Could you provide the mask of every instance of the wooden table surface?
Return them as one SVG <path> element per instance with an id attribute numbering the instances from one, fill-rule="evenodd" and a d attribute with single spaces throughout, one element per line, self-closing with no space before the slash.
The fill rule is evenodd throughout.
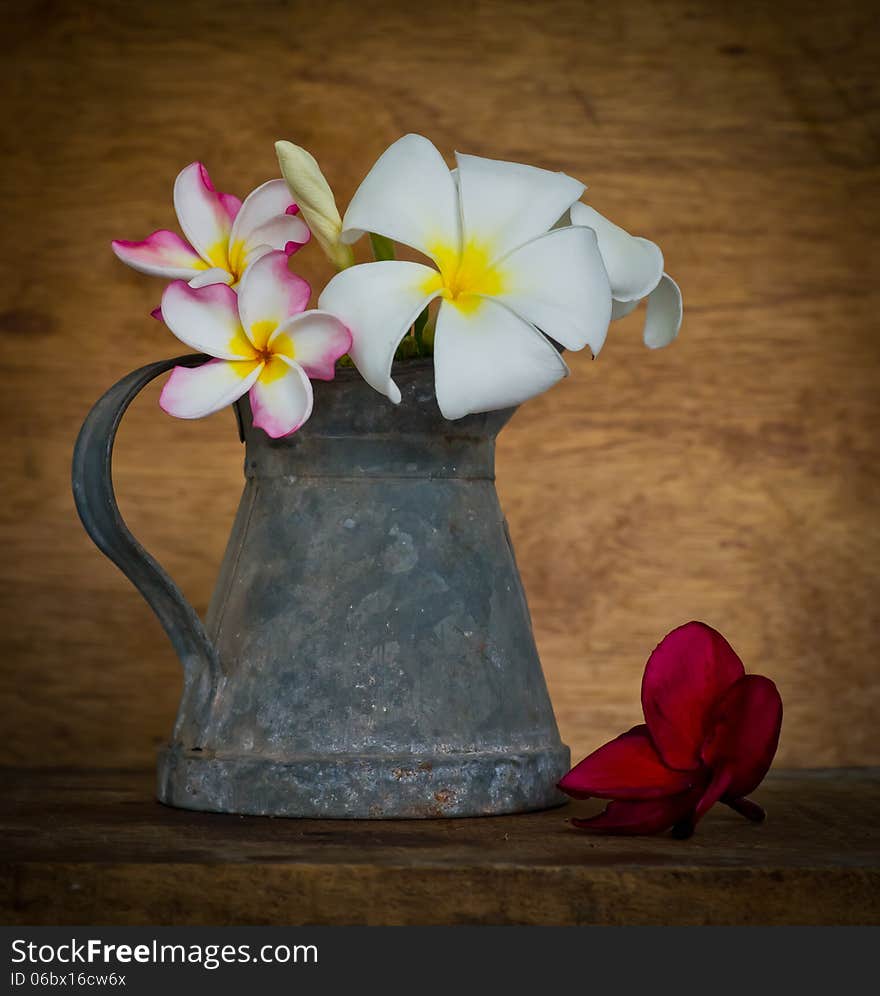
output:
<path id="1" fill-rule="evenodd" d="M 774 772 L 754 796 L 769 811 L 766 823 L 754 826 L 722 806 L 712 810 L 689 841 L 660 837 L 608 838 L 571 829 L 568 818 L 594 811 L 596 803 L 573 803 L 561 809 L 515 816 L 443 821 L 338 821 L 290 820 L 194 813 L 163 807 L 152 799 L 153 776 L 145 772 L 1 769 L 0 774 L 0 922 L 16 924 L 546 924 L 880 924 L 880 769 Z"/>
<path id="2" fill-rule="evenodd" d="M 187 162 L 204 160 L 220 189 L 242 194 L 276 173 L 273 140 L 291 138 L 318 156 L 344 207 L 380 151 L 406 131 L 424 132 L 450 158 L 454 149 L 565 170 L 589 183 L 589 202 L 627 228 L 658 241 L 685 297 L 681 338 L 667 350 L 644 350 L 638 314 L 614 325 L 601 357 L 571 356 L 572 378 L 522 408 L 499 439 L 498 479 L 562 733 L 577 758 L 639 721 L 638 688 L 645 659 L 666 631 L 694 617 L 722 629 L 748 666 L 777 680 L 787 707 L 778 761 L 790 767 L 879 764 L 880 628 L 880 334 L 878 151 L 880 147 L 876 4 L 868 2 L 657 0 L 453 0 L 438 6 L 404 0 L 67 2 L 23 0 L 4 12 L 0 66 L 0 204 L 5 235 L 0 242 L 0 667 L 1 763 L 146 767 L 171 728 L 180 691 L 180 668 L 159 626 L 137 594 L 87 540 L 74 513 L 68 478 L 73 439 L 88 408 L 109 385 L 134 367 L 181 351 L 169 332 L 149 316 L 163 285 L 127 269 L 110 254 L 109 241 L 174 226 L 172 180 Z M 157 410 L 158 383 L 132 407 L 120 434 L 116 475 L 121 507 L 133 530 L 204 613 L 240 493 L 241 455 L 230 412 L 193 424 L 172 420 Z M 318 291 L 331 274 L 318 249 L 308 246 L 294 262 Z"/>

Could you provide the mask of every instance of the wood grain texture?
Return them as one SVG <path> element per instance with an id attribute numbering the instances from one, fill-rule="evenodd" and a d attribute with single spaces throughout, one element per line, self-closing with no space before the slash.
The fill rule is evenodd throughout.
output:
<path id="1" fill-rule="evenodd" d="M 152 801 L 152 777 L 147 773 L 0 770 L 0 835 L 5 843 L 0 861 L 0 922 L 8 924 L 425 924 L 880 924 L 880 772 L 873 770 L 773 774 L 755 796 L 768 810 L 767 823 L 754 826 L 721 805 L 709 813 L 689 842 L 670 838 L 611 838 L 585 834 L 570 827 L 569 817 L 595 811 L 596 803 L 573 803 L 560 810 L 509 817 L 431 821 L 315 821 L 201 814 L 166 808 Z"/>
<path id="2" fill-rule="evenodd" d="M 137 4 L 40 0 L 17 4 L 2 34 L 2 241 L 0 245 L 0 418 L 5 435 L 0 457 L 1 760 L 17 763 L 143 765 L 170 729 L 181 685 L 177 664 L 158 625 L 133 589 L 90 545 L 74 514 L 67 481 L 73 439 L 90 404 L 132 367 L 176 352 L 176 341 L 149 316 L 161 284 L 124 268 L 110 254 L 108 241 L 174 225 L 169 193 L 175 172 L 195 158 L 206 162 L 221 189 L 243 193 L 276 172 L 272 142 L 285 136 L 315 151 L 344 204 L 387 143 L 409 130 L 427 133 L 440 147 L 541 164 L 585 179 L 592 203 L 627 228 L 658 240 L 686 298 L 685 325 L 674 347 L 654 353 L 642 348 L 638 314 L 616 324 L 600 360 L 573 355 L 571 379 L 523 408 L 501 438 L 498 477 L 563 735 L 578 757 L 639 719 L 638 688 L 644 660 L 666 630 L 697 617 L 723 630 L 749 667 L 776 679 L 787 706 L 779 762 L 796 765 L 880 763 L 876 726 L 880 648 L 880 521 L 877 514 L 880 418 L 877 256 L 880 105 L 871 3 L 626 1 L 615 4 L 559 0 L 413 6 L 409 1 L 221 4 L 200 0 Z M 200 423 L 175 423 L 156 409 L 158 386 L 135 404 L 120 433 L 116 478 L 123 511 L 133 529 L 204 612 L 240 491 L 240 452 L 229 412 Z M 296 258 L 316 289 L 330 274 L 316 248 Z"/>

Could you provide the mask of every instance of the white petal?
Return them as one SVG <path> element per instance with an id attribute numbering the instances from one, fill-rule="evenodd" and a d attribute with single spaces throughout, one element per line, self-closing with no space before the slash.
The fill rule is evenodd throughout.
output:
<path id="1" fill-rule="evenodd" d="M 336 361 L 351 349 L 352 337 L 348 329 L 336 316 L 324 311 L 310 310 L 289 319 L 280 325 L 268 340 L 269 351 L 280 353 L 297 362 L 311 379 L 330 380 L 334 378 Z"/>
<path id="2" fill-rule="evenodd" d="M 376 390 L 390 398 L 396 405 L 402 398 L 390 375 L 395 350 L 406 332 L 429 301 L 439 294 L 437 271 L 418 263 L 395 260 L 361 264 L 345 269 L 333 277 L 319 298 L 319 308 L 338 317 L 351 332 L 353 340 L 349 353 L 364 379 Z"/>
<path id="3" fill-rule="evenodd" d="M 238 204 L 237 200 L 221 193 L 215 189 L 205 168 L 201 163 L 195 162 L 183 169 L 175 180 L 173 199 L 178 220 L 188 240 L 206 262 L 219 267 L 228 268 L 227 246 L 232 223 L 230 215 L 230 202 Z"/>
<path id="4" fill-rule="evenodd" d="M 214 360 L 196 368 L 175 367 L 160 396 L 160 405 L 164 411 L 178 418 L 189 419 L 201 418 L 219 410 L 234 402 L 250 389 L 260 375 L 263 364 L 257 361 L 229 362 L 222 360 Z"/>
<path id="5" fill-rule="evenodd" d="M 638 299 L 630 301 L 619 301 L 615 299 L 612 302 L 612 307 L 611 320 L 614 321 L 623 318 L 629 314 L 641 303 Z"/>
<path id="6" fill-rule="evenodd" d="M 521 164 L 499 161 L 457 153 L 464 242 L 473 241 L 487 248 L 490 262 L 546 232 L 583 193 L 586 186 L 567 175 Z"/>
<path id="7" fill-rule="evenodd" d="M 229 284 L 233 282 L 233 276 L 226 270 L 218 267 L 214 267 L 203 271 L 188 281 L 190 287 L 196 288 L 218 283 Z"/>
<path id="8" fill-rule="evenodd" d="M 288 256 L 282 251 L 273 251 L 263 256 L 245 271 L 239 286 L 238 304 L 242 325 L 251 342 L 259 349 L 264 348 L 270 336 L 280 324 L 292 315 L 300 313 L 306 308 L 311 292 L 308 282 L 289 271 Z"/>
<path id="9" fill-rule="evenodd" d="M 663 255 L 658 246 L 649 240 L 631 235 L 587 205 L 578 202 L 570 207 L 572 225 L 584 225 L 595 230 L 598 236 L 599 248 L 604 260 L 614 298 L 621 301 L 639 300 L 645 297 L 657 286 L 663 271 Z"/>
<path id="10" fill-rule="evenodd" d="M 611 292 L 595 234 L 591 229 L 580 227 L 568 227 L 554 230 L 518 248 L 498 263 L 503 292 L 493 296 L 554 340 L 569 349 L 580 350 L 587 344 L 596 355 L 604 343 L 611 314 Z"/>
<path id="11" fill-rule="evenodd" d="M 161 318 L 177 338 L 194 349 L 222 359 L 232 360 L 251 359 L 256 355 L 254 349 L 245 335 L 239 319 L 238 300 L 234 291 L 226 285 L 219 283 L 195 289 L 182 281 L 176 281 L 167 286 L 162 298 L 161 307 Z"/>
<path id="12" fill-rule="evenodd" d="M 647 310 L 643 336 L 645 345 L 652 349 L 664 347 L 669 344 L 676 338 L 682 322 L 682 297 L 679 287 L 671 277 L 664 273 L 657 287 L 652 291 L 647 300 Z"/>
<path id="13" fill-rule="evenodd" d="M 310 416 L 313 404 L 313 394 L 309 378 L 298 364 L 276 355 L 263 368 L 256 383 L 251 387 L 250 400 L 253 416 L 253 425 L 264 430 L 271 438 L 280 438 L 295 432 Z"/>
<path id="14" fill-rule="evenodd" d="M 355 242 L 366 231 L 377 233 L 417 249 L 433 258 L 437 251 L 457 251 L 460 243 L 459 208 L 456 186 L 442 157 L 432 143 L 420 135 L 408 134 L 389 147 L 376 162 L 354 195 L 343 220 L 342 242 Z"/>
<path id="15" fill-rule="evenodd" d="M 246 242 L 255 229 L 277 216 L 282 215 L 295 203 L 286 183 L 283 179 L 275 179 L 266 182 L 256 188 L 245 198 L 232 226 L 229 243 L 234 244 L 239 241 Z"/>
<path id="16" fill-rule="evenodd" d="M 445 418 L 452 420 L 469 414 L 511 407 L 546 390 L 568 374 L 568 368 L 554 347 L 536 329 L 503 306 L 490 299 L 483 299 L 475 310 L 462 309 L 446 301 L 441 303 L 437 322 L 434 349 L 436 395 L 440 409 Z"/>

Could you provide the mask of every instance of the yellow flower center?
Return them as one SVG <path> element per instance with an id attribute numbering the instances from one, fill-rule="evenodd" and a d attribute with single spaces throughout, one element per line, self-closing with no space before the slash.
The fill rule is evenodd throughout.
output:
<path id="1" fill-rule="evenodd" d="M 443 299 L 451 302 L 464 312 L 471 313 L 478 309 L 483 297 L 499 295 L 505 291 L 504 275 L 498 267 L 492 265 L 488 246 L 470 240 L 459 254 L 457 248 L 441 243 L 430 246 L 430 253 L 437 263 L 440 271 L 425 282 L 424 291 L 431 294 L 440 288 Z"/>
<path id="2" fill-rule="evenodd" d="M 217 267 L 225 270 L 233 276 L 232 286 L 237 285 L 243 274 L 246 262 L 245 245 L 244 240 L 238 240 L 233 244 L 224 239 L 211 246 L 207 254 L 211 262 L 202 264 L 202 268 Z"/>
<path id="3" fill-rule="evenodd" d="M 245 260 L 244 243 L 241 239 L 228 245 L 228 270 L 233 276 L 236 285 L 240 280 L 245 268 Z"/>
<path id="4" fill-rule="evenodd" d="M 241 376 L 245 376 L 254 369 L 254 365 L 260 363 L 265 364 L 258 380 L 265 384 L 271 383 L 287 374 L 290 368 L 282 357 L 292 361 L 295 357 L 295 349 L 293 340 L 288 333 L 282 333 L 276 336 L 270 346 L 269 342 L 279 323 L 268 319 L 254 322 L 250 328 L 250 334 L 247 338 L 242 329 L 231 338 L 228 345 L 231 351 L 242 356 L 241 369 Z"/>

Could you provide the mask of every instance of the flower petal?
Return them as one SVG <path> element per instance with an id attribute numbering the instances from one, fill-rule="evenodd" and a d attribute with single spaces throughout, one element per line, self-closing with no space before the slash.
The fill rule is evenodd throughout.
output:
<path id="1" fill-rule="evenodd" d="M 687 773 L 674 771 L 663 764 L 645 725 L 639 725 L 599 748 L 573 768 L 559 783 L 559 789 L 574 798 L 599 797 L 617 799 L 647 799 L 676 794 L 693 787 L 694 781 Z"/>
<path id="2" fill-rule="evenodd" d="M 221 359 L 232 360 L 253 359 L 256 355 L 253 347 L 245 335 L 239 320 L 236 293 L 225 284 L 215 284 L 195 289 L 182 281 L 175 281 L 167 287 L 162 297 L 161 310 L 162 319 L 177 338 L 194 349 Z"/>
<path id="3" fill-rule="evenodd" d="M 229 239 L 229 260 L 231 269 L 239 275 L 263 254 L 253 252 L 261 247 L 291 253 L 309 241 L 310 233 L 305 221 L 296 214 L 296 205 L 284 179 L 267 181 L 250 193 L 245 200 L 232 228 Z"/>
<path id="4" fill-rule="evenodd" d="M 232 222 L 230 215 L 234 200 L 215 189 L 205 168 L 200 162 L 189 164 L 176 178 L 174 189 L 174 206 L 180 224 L 188 240 L 206 262 L 225 269 L 229 269 L 227 249 Z"/>
<path id="5" fill-rule="evenodd" d="M 455 183 L 440 153 L 428 139 L 416 134 L 408 134 L 391 145 L 378 159 L 357 190 L 344 216 L 341 240 L 346 243 L 354 242 L 366 231 L 377 233 L 417 249 L 433 257 L 439 249 L 457 252 L 461 243 L 458 196 Z"/>
<path id="6" fill-rule="evenodd" d="M 572 824 L 580 829 L 623 835 L 651 834 L 664 831 L 689 818 L 693 810 L 696 799 L 695 791 L 687 791 L 676 795 L 648 800 L 612 801 L 601 814 L 587 819 L 573 819 Z"/>
<path id="7" fill-rule="evenodd" d="M 214 360 L 193 368 L 175 367 L 161 393 L 159 403 L 163 410 L 177 418 L 194 419 L 209 415 L 233 403 L 250 389 L 259 376 L 264 364 L 258 361 L 229 362 L 225 360 Z"/>
<path id="8" fill-rule="evenodd" d="M 282 251 L 273 251 L 266 254 L 246 270 L 239 285 L 238 307 L 246 334 L 258 349 L 264 348 L 270 336 L 281 323 L 291 316 L 302 312 L 307 306 L 311 292 L 308 282 L 291 272 L 288 266 L 288 256 Z"/>
<path id="9" fill-rule="evenodd" d="M 190 279 L 195 272 L 206 270 L 206 264 L 196 252 L 176 233 L 166 230 L 158 230 L 143 241 L 113 240 L 111 244 L 114 253 L 120 260 L 139 272 L 169 279 Z"/>
<path id="10" fill-rule="evenodd" d="M 613 298 L 612 306 L 611 320 L 614 321 L 624 317 L 631 313 L 641 303 L 640 300 L 626 301 L 619 301 Z"/>
<path id="11" fill-rule="evenodd" d="M 658 246 L 649 240 L 631 235 L 589 206 L 579 202 L 570 207 L 570 216 L 573 225 L 584 225 L 596 231 L 600 250 L 607 270 L 614 298 L 622 301 L 639 300 L 647 296 L 657 285 L 663 273 L 663 255 Z"/>
<path id="12" fill-rule="evenodd" d="M 297 362 L 311 379 L 334 380 L 336 361 L 352 347 L 351 331 L 335 316 L 325 311 L 311 310 L 295 316 L 282 323 L 269 338 L 268 346 L 273 352 L 280 353 Z"/>
<path id="13" fill-rule="evenodd" d="M 679 770 L 693 769 L 701 763 L 700 751 L 708 731 L 711 712 L 716 703 L 729 688 L 745 674 L 741 661 L 721 634 L 701 622 L 690 622 L 670 632 L 654 650 L 647 663 L 643 678 L 641 695 L 645 718 L 652 738 L 665 764 Z"/>
<path id="14" fill-rule="evenodd" d="M 336 316 L 350 330 L 353 341 L 349 351 L 353 361 L 363 377 L 374 389 L 388 397 L 395 405 L 401 401 L 400 391 L 391 378 L 391 368 L 396 348 L 424 307 L 440 293 L 436 270 L 415 262 L 394 260 L 354 265 L 333 276 L 318 300 L 319 308 Z"/>
<path id="15" fill-rule="evenodd" d="M 264 430 L 272 438 L 279 438 L 292 434 L 310 417 L 313 404 L 313 392 L 308 376 L 298 364 L 280 355 L 273 355 L 265 365 L 250 392 L 250 401 L 253 414 L 253 425 Z"/>
<path id="16" fill-rule="evenodd" d="M 557 342 L 569 349 L 580 350 L 587 344 L 596 355 L 604 343 L 611 315 L 611 293 L 594 231 L 586 228 L 568 227 L 554 230 L 521 246 L 498 263 L 504 290 L 494 297 Z"/>
<path id="17" fill-rule="evenodd" d="M 273 179 L 262 184 L 253 190 L 244 200 L 230 231 L 230 244 L 249 241 L 250 237 L 255 230 L 277 216 L 283 216 L 295 202 L 284 179 Z"/>
<path id="18" fill-rule="evenodd" d="M 231 284 L 233 280 L 233 275 L 221 267 L 212 267 L 204 270 L 188 281 L 190 287 L 196 288 L 213 284 Z"/>
<path id="19" fill-rule="evenodd" d="M 682 322 L 682 298 L 680 289 L 673 279 L 664 273 L 656 288 L 649 295 L 647 301 L 647 311 L 643 335 L 645 345 L 653 349 L 667 346 L 676 338 Z"/>
<path id="20" fill-rule="evenodd" d="M 512 407 L 544 391 L 568 375 L 568 368 L 557 351 L 537 329 L 491 298 L 471 298 L 466 308 L 443 300 L 437 319 L 434 350 L 436 396 L 441 411 L 446 419 L 455 420 L 468 414 Z"/>
<path id="21" fill-rule="evenodd" d="M 766 814 L 763 808 L 752 800 L 745 798 L 733 798 L 727 795 L 723 801 L 731 808 L 751 821 L 758 823 L 763 822 L 766 817 Z"/>
<path id="22" fill-rule="evenodd" d="M 586 186 L 567 175 L 531 166 L 456 153 L 461 199 L 463 242 L 474 241 L 488 248 L 490 263 L 506 253 L 547 232 L 583 193 Z"/>
<path id="23" fill-rule="evenodd" d="M 765 777 L 775 755 L 781 728 L 783 707 L 780 695 L 774 682 L 764 676 L 750 674 L 741 678 L 726 691 L 717 702 L 709 718 L 710 730 L 700 753 L 704 763 L 713 770 L 717 779 L 724 772 L 729 775 L 723 794 L 735 800 L 753 791 Z"/>
<path id="24" fill-rule="evenodd" d="M 240 244 L 239 254 L 236 258 L 236 246 L 231 249 L 231 264 L 237 267 L 237 272 L 241 273 L 265 253 L 259 250 L 266 249 L 284 251 L 286 255 L 291 255 L 308 243 L 311 234 L 303 219 L 295 215 L 279 215 L 255 229 L 248 240 Z"/>

